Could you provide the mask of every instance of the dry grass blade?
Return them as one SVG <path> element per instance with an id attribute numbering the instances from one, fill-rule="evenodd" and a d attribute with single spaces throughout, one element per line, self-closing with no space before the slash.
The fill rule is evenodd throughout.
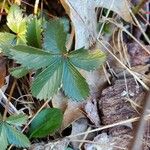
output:
<path id="1" fill-rule="evenodd" d="M 98 128 L 85 132 L 83 132 L 79 134 L 71 135 L 67 137 L 67 138 L 71 139 L 77 136 L 81 136 L 82 135 L 91 133 L 104 130 L 105 129 L 111 128 L 114 127 L 121 125 L 122 125 L 135 122 L 138 121 L 139 121 L 140 117 L 136 117 L 134 118 L 133 118 L 122 121 L 112 124 L 108 125 Z M 143 117 L 145 119 L 143 120 L 148 120 L 150 118 L 150 114 L 147 115 Z"/>
<path id="2" fill-rule="evenodd" d="M 145 130 L 146 120 L 145 122 L 144 116 L 147 115 L 147 110 L 149 110 L 150 108 L 150 93 L 147 93 L 146 98 L 145 106 L 143 110 L 143 112 L 139 123 L 139 127 L 138 128 L 133 142 L 131 146 L 132 147 L 131 150 L 143 149 L 142 148 L 143 141 L 142 141 Z"/>
<path id="3" fill-rule="evenodd" d="M 106 46 L 103 42 L 98 39 L 97 39 L 100 44 L 114 57 L 127 71 L 132 75 L 133 75 L 134 78 L 147 90 L 149 90 L 149 88 L 137 75 L 127 67 L 126 66 L 121 60 L 117 58 L 118 57 L 114 55 Z M 108 42 L 108 44 L 109 44 L 109 43 Z"/>
<path id="4" fill-rule="evenodd" d="M 39 0 L 37 0 L 35 1 L 34 10 L 34 14 L 36 15 L 38 11 Z"/>

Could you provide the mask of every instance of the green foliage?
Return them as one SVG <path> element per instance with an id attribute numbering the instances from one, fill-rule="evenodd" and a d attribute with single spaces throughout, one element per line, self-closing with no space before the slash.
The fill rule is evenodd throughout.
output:
<path id="1" fill-rule="evenodd" d="M 9 70 L 12 76 L 14 76 L 16 78 L 20 78 L 24 76 L 28 73 L 28 69 L 25 67 L 19 66 L 21 67 L 12 68 Z"/>
<path id="2" fill-rule="evenodd" d="M 37 19 L 35 16 L 31 16 L 24 18 L 23 17 L 22 11 L 17 5 L 13 5 L 10 9 L 9 14 L 7 18 L 7 24 L 11 30 L 17 34 L 16 38 L 17 40 L 17 46 L 8 46 L 8 44 L 0 44 L 3 50 L 7 56 L 18 61 L 16 62 L 22 65 L 18 68 L 11 69 L 11 74 L 18 78 L 23 76 L 27 74 L 28 70 L 34 69 L 38 71 L 31 86 L 32 95 L 41 100 L 44 99 L 44 100 L 51 99 L 57 92 L 60 88 L 64 89 L 65 94 L 74 100 L 83 100 L 87 98 L 89 94 L 89 87 L 84 78 L 76 68 L 80 68 L 89 71 L 94 70 L 98 68 L 102 65 L 105 60 L 105 54 L 97 50 L 93 51 L 89 51 L 83 48 L 70 52 L 68 52 L 66 48 L 67 36 L 68 38 L 69 23 L 64 19 L 54 19 L 47 22 L 43 27 L 41 19 Z M 26 39 L 24 40 L 27 45 L 18 45 L 18 38 L 24 37 L 26 34 Z M 14 35 L 10 34 L 6 40 L 11 44 Z M 42 41 L 42 33 L 43 35 L 43 44 Z M 16 20 L 16 24 L 13 24 L 15 20 Z"/>
<path id="3" fill-rule="evenodd" d="M 44 31 L 44 41 L 43 45 L 45 50 L 39 49 L 33 47 L 20 45 L 12 47 L 11 54 L 13 59 L 18 60 L 16 61 L 29 69 L 38 69 L 42 68 L 42 72 L 41 72 L 36 76 L 31 88 L 32 94 L 39 99 L 50 99 L 58 90 L 62 86 L 64 90 L 66 95 L 75 100 L 84 100 L 89 94 L 89 88 L 85 80 L 76 68 L 77 67 L 90 71 L 99 68 L 102 63 L 104 62 L 105 58 L 105 54 L 97 50 L 93 52 L 91 52 L 82 48 L 73 52 L 67 52 L 65 45 L 67 38 L 67 34 L 64 29 L 64 24 L 59 20 L 53 20 L 48 22 L 46 27 Z"/>
<path id="4" fill-rule="evenodd" d="M 98 49 L 94 51 L 89 51 L 83 48 L 82 48 L 80 49 L 79 49 L 75 51 L 71 52 L 69 57 L 71 62 L 76 66 L 80 68 L 88 71 L 92 70 L 97 69 L 101 66 L 99 65 L 102 65 L 105 60 L 105 54 L 99 50 Z"/>
<path id="5" fill-rule="evenodd" d="M 23 114 L 18 114 L 20 115 L 15 115 L 9 116 L 6 120 L 7 123 L 15 126 L 22 126 L 22 124 L 25 124 L 27 120 L 27 116 Z"/>
<path id="6" fill-rule="evenodd" d="M 66 94 L 67 95 L 72 98 L 76 100 L 84 100 L 89 94 L 89 89 L 88 84 L 87 84 L 85 79 L 73 65 L 71 62 L 67 60 L 67 61 L 64 62 L 63 79 L 63 88 Z"/>
<path id="7" fill-rule="evenodd" d="M 12 144 L 18 147 L 29 147 L 30 145 L 30 143 L 27 137 L 14 127 L 21 126 L 23 125 L 21 124 L 23 124 L 27 121 L 27 117 L 25 115 L 21 114 L 19 115 L 13 115 L 7 118 L 6 121 L 3 121 L 1 116 L 0 118 L 0 141 L 2 145 L 1 144 L 1 148 L 2 150 L 6 150 L 6 149 L 8 145 L 8 144 Z"/>
<path id="8" fill-rule="evenodd" d="M 1 146 L 1 150 L 6 150 L 6 149 L 8 145 L 7 135 L 6 130 L 4 124 L 0 123 L 0 140 Z"/>
<path id="9" fill-rule="evenodd" d="M 11 74 L 17 78 L 19 78 L 25 75 L 33 69 L 36 72 L 34 80 L 31 86 L 32 95 L 41 100 L 50 100 L 58 91 L 61 87 L 64 90 L 65 94 L 73 100 L 83 100 L 87 98 L 89 94 L 89 87 L 84 77 L 82 76 L 77 68 L 80 68 L 87 71 L 91 71 L 96 69 L 100 67 L 104 62 L 106 57 L 104 53 L 100 52 L 99 50 L 91 51 L 81 48 L 77 50 L 71 51 L 66 50 L 66 44 L 69 34 L 68 35 L 69 27 L 69 22 L 65 18 L 61 19 L 54 19 L 47 22 L 45 20 L 32 15 L 24 17 L 22 10 L 18 5 L 12 5 L 9 10 L 7 18 L 7 25 L 12 33 L 0 32 L 0 49 L 11 59 L 13 59 L 22 66 L 10 69 Z M 8 117 L 4 122 L 0 113 L 0 142 L 2 143 L 1 148 L 3 150 L 7 149 L 8 144 L 12 144 L 18 147 L 29 147 L 30 143 L 27 137 L 18 130 L 22 124 L 26 123 L 27 117 L 24 115 L 15 115 Z M 32 138 L 40 137 L 44 137 L 57 131 L 60 127 L 62 122 L 63 116 L 62 112 L 58 109 L 54 108 L 49 108 L 43 110 L 35 117 L 30 126 L 29 131 L 29 137 Z"/>
<path id="10" fill-rule="evenodd" d="M 30 128 L 29 129 L 29 134 L 30 138 L 43 137 L 48 136 L 46 135 L 52 134 L 57 131 L 60 127 L 62 122 L 63 116 L 62 112 L 59 109 L 55 108 L 48 108 L 43 110 L 34 118 L 34 119 L 31 124 Z"/>
<path id="11" fill-rule="evenodd" d="M 31 16 L 27 22 L 27 29 L 26 36 L 27 44 L 29 45 L 37 48 L 41 48 L 42 46 L 42 40 L 41 42 L 42 38 L 42 34 L 41 36 L 42 30 L 42 21 L 41 19 L 37 19 L 37 17 Z"/>
<path id="12" fill-rule="evenodd" d="M 16 35 L 9 33 L 5 32 L 1 32 L 0 35 L 0 43 L 4 45 L 7 44 L 11 44 L 15 43 L 15 41 Z"/>
<path id="13" fill-rule="evenodd" d="M 18 7 L 20 6 L 14 5 L 13 4 L 10 8 L 7 18 L 7 24 L 10 29 L 15 33 L 16 33 L 17 37 L 17 44 L 25 44 L 26 42 L 25 33 L 26 35 L 26 18 L 23 18 L 22 10 Z"/>
<path id="14" fill-rule="evenodd" d="M 67 34 L 64 29 L 64 24 L 59 21 L 61 20 L 52 20 L 48 22 L 44 32 L 44 41 L 43 46 L 45 50 L 46 48 L 46 50 L 55 54 L 60 54 L 64 52 L 64 53 L 66 52 L 66 48 L 65 46 L 66 42 Z"/>

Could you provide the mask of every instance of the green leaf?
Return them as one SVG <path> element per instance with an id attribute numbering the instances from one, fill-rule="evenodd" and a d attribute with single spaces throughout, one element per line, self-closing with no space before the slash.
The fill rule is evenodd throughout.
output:
<path id="1" fill-rule="evenodd" d="M 16 35 L 10 33 L 4 32 L 0 32 L 0 44 L 4 44 L 3 45 L 7 44 L 11 44 L 15 43 L 15 41 Z"/>
<path id="2" fill-rule="evenodd" d="M 11 6 L 7 17 L 7 24 L 10 29 L 15 33 L 17 34 L 17 44 L 25 44 L 26 42 L 25 36 L 26 30 L 26 18 L 23 18 L 22 9 L 21 11 L 20 7 L 15 4 Z"/>
<path id="3" fill-rule="evenodd" d="M 30 142 L 26 136 L 19 131 L 17 130 L 13 127 L 8 124 L 5 124 L 5 126 L 7 137 L 9 143 L 14 145 L 18 147 L 30 147 Z"/>
<path id="4" fill-rule="evenodd" d="M 15 4 L 11 6 L 9 12 L 7 16 L 7 24 L 10 29 L 15 33 L 24 34 L 26 30 L 26 19 L 24 18 L 23 17 L 22 11 L 18 5 Z"/>
<path id="5" fill-rule="evenodd" d="M 25 67 L 19 66 L 21 67 L 11 68 L 10 70 L 10 74 L 16 78 L 20 78 L 24 76 L 29 72 L 27 68 Z"/>
<path id="6" fill-rule="evenodd" d="M 63 115 L 61 111 L 62 110 L 60 110 L 56 108 L 48 108 L 43 110 L 34 118 L 34 119 L 31 124 L 30 128 L 29 129 L 30 138 L 43 137 L 48 136 L 46 135 L 52 134 L 57 131 L 60 127 L 63 119 Z"/>
<path id="7" fill-rule="evenodd" d="M 87 98 L 89 94 L 89 89 L 88 84 L 87 84 L 85 79 L 73 65 L 68 61 L 67 60 L 64 64 L 63 79 L 63 88 L 65 92 L 65 94 L 74 100 L 83 100 Z"/>
<path id="8" fill-rule="evenodd" d="M 100 50 L 90 51 L 89 51 L 85 49 L 81 48 L 81 49 L 76 50 L 70 53 L 69 57 L 71 62 L 76 66 L 83 69 L 88 71 L 93 70 L 100 68 L 100 67 L 104 62 L 106 60 L 106 56 L 105 53 L 101 52 Z"/>
<path id="9" fill-rule="evenodd" d="M 11 48 L 7 45 L 11 44 L 15 44 L 16 42 L 16 35 L 10 33 L 4 32 L 0 32 L 0 53 L 2 51 L 4 53 L 8 56 L 10 56 L 9 52 L 9 48 Z"/>
<path id="10" fill-rule="evenodd" d="M 64 31 L 67 33 L 69 33 L 70 25 L 69 24 L 69 20 L 66 18 L 59 18 L 60 23 L 63 24 L 64 28 Z"/>
<path id="11" fill-rule="evenodd" d="M 41 37 L 42 28 L 41 19 L 38 20 L 37 17 L 34 17 L 30 19 L 27 23 L 27 30 L 26 34 L 27 44 L 34 47 L 39 48 L 41 48 L 41 43 L 42 35 Z"/>
<path id="12" fill-rule="evenodd" d="M 57 93 L 58 90 L 61 85 L 62 73 L 63 68 L 62 68 L 63 66 L 61 61 L 59 60 L 61 59 L 56 59 L 55 62 L 54 62 L 47 67 L 48 68 L 43 69 L 43 70 L 40 74 L 39 73 L 35 79 L 35 81 L 33 82 L 31 90 L 33 95 L 34 96 L 38 99 L 42 100 L 42 99 L 46 100 L 52 98 L 53 95 Z"/>
<path id="13" fill-rule="evenodd" d="M 26 43 L 26 39 L 25 34 L 18 34 L 17 39 L 17 43 L 15 44 L 20 45 L 18 44 L 22 45 L 20 44 L 25 45 Z"/>
<path id="14" fill-rule="evenodd" d="M 0 123 L 0 139 L 1 147 L 0 145 L 1 149 L 2 150 L 6 150 L 7 146 L 8 146 L 8 142 L 6 134 L 6 129 L 5 131 L 4 123 Z"/>
<path id="15" fill-rule="evenodd" d="M 53 55 L 47 52 L 43 51 L 40 49 L 35 48 L 30 46 L 20 45 L 12 47 L 12 49 L 10 53 L 12 56 L 13 54 L 13 59 L 17 60 L 18 63 L 22 64 L 23 67 L 27 67 L 27 69 L 38 69 L 44 67 L 45 67 L 51 64 L 55 61 L 58 56 Z"/>
<path id="16" fill-rule="evenodd" d="M 64 29 L 64 24 L 58 19 L 56 20 L 52 20 L 47 23 L 46 28 L 44 31 L 44 43 L 43 45 L 44 49 L 45 49 L 56 54 L 64 52 L 66 52 L 66 45 L 65 47 L 66 42 L 67 34 Z"/>
<path id="17" fill-rule="evenodd" d="M 12 125 L 19 126 L 20 126 L 26 123 L 27 119 L 28 119 L 26 115 L 22 114 L 17 115 L 19 114 L 15 115 L 13 115 L 8 117 L 6 120 L 7 123 Z"/>

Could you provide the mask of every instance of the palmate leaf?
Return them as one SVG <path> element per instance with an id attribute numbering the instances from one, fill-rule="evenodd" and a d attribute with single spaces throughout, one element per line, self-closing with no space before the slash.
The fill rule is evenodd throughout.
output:
<path id="1" fill-rule="evenodd" d="M 67 52 L 65 45 L 67 35 L 66 30 L 64 27 L 64 23 L 58 20 L 49 21 L 46 28 L 44 31 L 44 42 L 43 46 L 46 51 L 36 48 L 29 46 L 18 45 L 11 48 L 10 53 L 13 57 L 18 63 L 22 64 L 22 67 L 26 67 L 27 69 L 31 69 L 40 70 L 41 72 L 36 75 L 31 87 L 32 95 L 41 100 L 42 99 L 46 100 L 52 98 L 61 86 L 65 92 L 65 94 L 74 100 L 82 100 L 86 99 L 89 94 L 89 88 L 87 83 L 83 76 L 79 72 L 76 67 L 81 68 L 85 70 L 93 70 L 99 68 L 104 61 L 105 55 L 99 51 L 90 52 L 82 48 L 73 52 Z"/>
<path id="2" fill-rule="evenodd" d="M 27 67 L 29 69 L 37 69 L 48 66 L 49 65 L 53 63 L 58 57 L 57 55 L 53 55 L 47 52 L 43 51 L 40 49 L 35 48 L 30 46 L 20 45 L 19 45 L 17 46 L 12 47 L 12 49 L 10 53 L 10 54 L 14 56 L 12 58 L 16 60 L 17 60 L 18 63 L 22 64 L 22 66 Z"/>
<path id="3" fill-rule="evenodd" d="M 82 100 L 86 99 L 89 94 L 89 88 L 87 83 L 85 79 L 73 65 L 68 61 L 67 60 L 64 64 L 63 77 L 63 88 L 65 92 L 66 95 L 70 97 L 74 100 Z"/>
<path id="4" fill-rule="evenodd" d="M 90 51 L 83 48 L 76 50 L 70 53 L 69 56 L 71 62 L 76 66 L 83 69 L 88 71 L 93 70 L 100 68 L 100 67 L 104 62 L 106 58 L 106 55 L 102 52 L 99 50 L 98 49 L 94 51 Z"/>
<path id="5" fill-rule="evenodd" d="M 62 73 L 63 68 L 61 67 L 63 67 L 62 63 L 60 59 L 56 59 L 56 61 L 52 64 L 50 64 L 47 68 L 43 69 L 43 71 L 39 74 L 38 74 L 33 83 L 31 89 L 33 96 L 34 96 L 39 99 L 41 100 L 44 99 L 44 100 L 49 99 L 55 94 L 56 94 L 58 90 L 61 85 Z"/>
<path id="6" fill-rule="evenodd" d="M 34 119 L 31 123 L 31 125 L 29 129 L 29 134 L 30 138 L 35 137 L 33 138 L 40 137 L 44 137 L 57 131 L 60 127 L 63 119 L 63 115 L 60 109 L 54 108 L 49 108 L 42 110 Z"/>
<path id="7" fill-rule="evenodd" d="M 30 146 L 30 142 L 26 136 L 20 132 L 18 131 L 13 127 L 6 123 L 5 122 L 5 127 L 7 138 L 9 143 L 14 145 L 18 147 L 29 147 Z"/>
<path id="8" fill-rule="evenodd" d="M 44 42 L 43 47 L 48 51 L 52 52 L 56 54 L 64 52 L 66 52 L 66 47 L 65 47 L 67 35 L 66 31 L 65 33 L 63 22 L 61 23 L 59 20 L 55 19 L 57 20 L 52 20 L 47 23 L 46 28 L 44 32 Z"/>

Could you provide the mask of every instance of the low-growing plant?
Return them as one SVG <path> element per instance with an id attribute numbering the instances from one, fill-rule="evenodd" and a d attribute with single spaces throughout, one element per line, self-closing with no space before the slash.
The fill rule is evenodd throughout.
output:
<path id="1" fill-rule="evenodd" d="M 35 16 L 23 17 L 21 10 L 18 6 L 15 5 L 11 7 L 9 14 L 7 18 L 7 26 L 16 34 L 4 33 L 0 33 L 1 34 L 8 37 L 4 43 L 0 42 L 1 47 L 6 55 L 15 60 L 17 60 L 17 63 L 21 64 L 22 66 L 16 69 L 12 69 L 12 75 L 19 77 L 26 74 L 27 70 L 31 70 L 33 69 L 37 71 L 35 78 L 31 86 L 32 95 L 41 100 L 44 99 L 44 100 L 51 99 L 57 92 L 61 87 L 67 96 L 74 100 L 83 100 L 87 98 L 89 94 L 89 87 L 85 79 L 78 70 L 77 67 L 87 71 L 95 70 L 101 66 L 105 60 L 105 54 L 99 50 L 92 51 L 82 48 L 72 51 L 68 51 L 66 47 L 67 38 L 68 36 L 66 24 L 67 21 L 64 19 L 53 19 L 45 22 L 43 29 L 41 23 Z M 8 40 L 11 44 L 15 41 L 16 45 L 8 45 Z"/>
<path id="2" fill-rule="evenodd" d="M 66 18 L 54 19 L 49 19 L 48 21 L 45 19 L 34 15 L 26 16 L 22 13 L 22 9 L 18 6 L 14 4 L 10 9 L 7 18 L 7 25 L 10 31 L 11 32 L 0 32 L 0 48 L 3 53 L 11 59 L 16 60 L 16 63 L 21 66 L 14 68 L 10 68 L 10 72 L 14 77 L 19 78 L 24 76 L 33 70 L 35 73 L 34 80 L 31 86 L 31 92 L 33 96 L 40 100 L 50 100 L 58 91 L 61 87 L 64 91 L 65 95 L 72 99 L 77 101 L 84 100 L 88 97 L 89 93 L 89 87 L 84 77 L 83 77 L 78 69 L 82 69 L 88 71 L 92 71 L 100 67 L 104 62 L 106 57 L 104 53 L 99 50 L 91 51 L 88 50 L 83 47 L 79 49 L 75 50 L 67 50 L 66 45 L 69 35 L 69 22 Z M 60 128 L 63 117 L 62 113 L 59 109 L 53 108 L 49 108 L 41 111 L 33 120 L 29 128 L 29 138 L 43 137 L 56 132 Z M 6 149 L 8 143 L 14 145 L 18 147 L 29 147 L 30 143 L 27 137 L 17 130 L 16 126 L 24 124 L 24 117 L 20 115 L 16 116 L 11 116 L 4 121 L 0 117 L 0 140 L 3 145 L 3 149 Z"/>

